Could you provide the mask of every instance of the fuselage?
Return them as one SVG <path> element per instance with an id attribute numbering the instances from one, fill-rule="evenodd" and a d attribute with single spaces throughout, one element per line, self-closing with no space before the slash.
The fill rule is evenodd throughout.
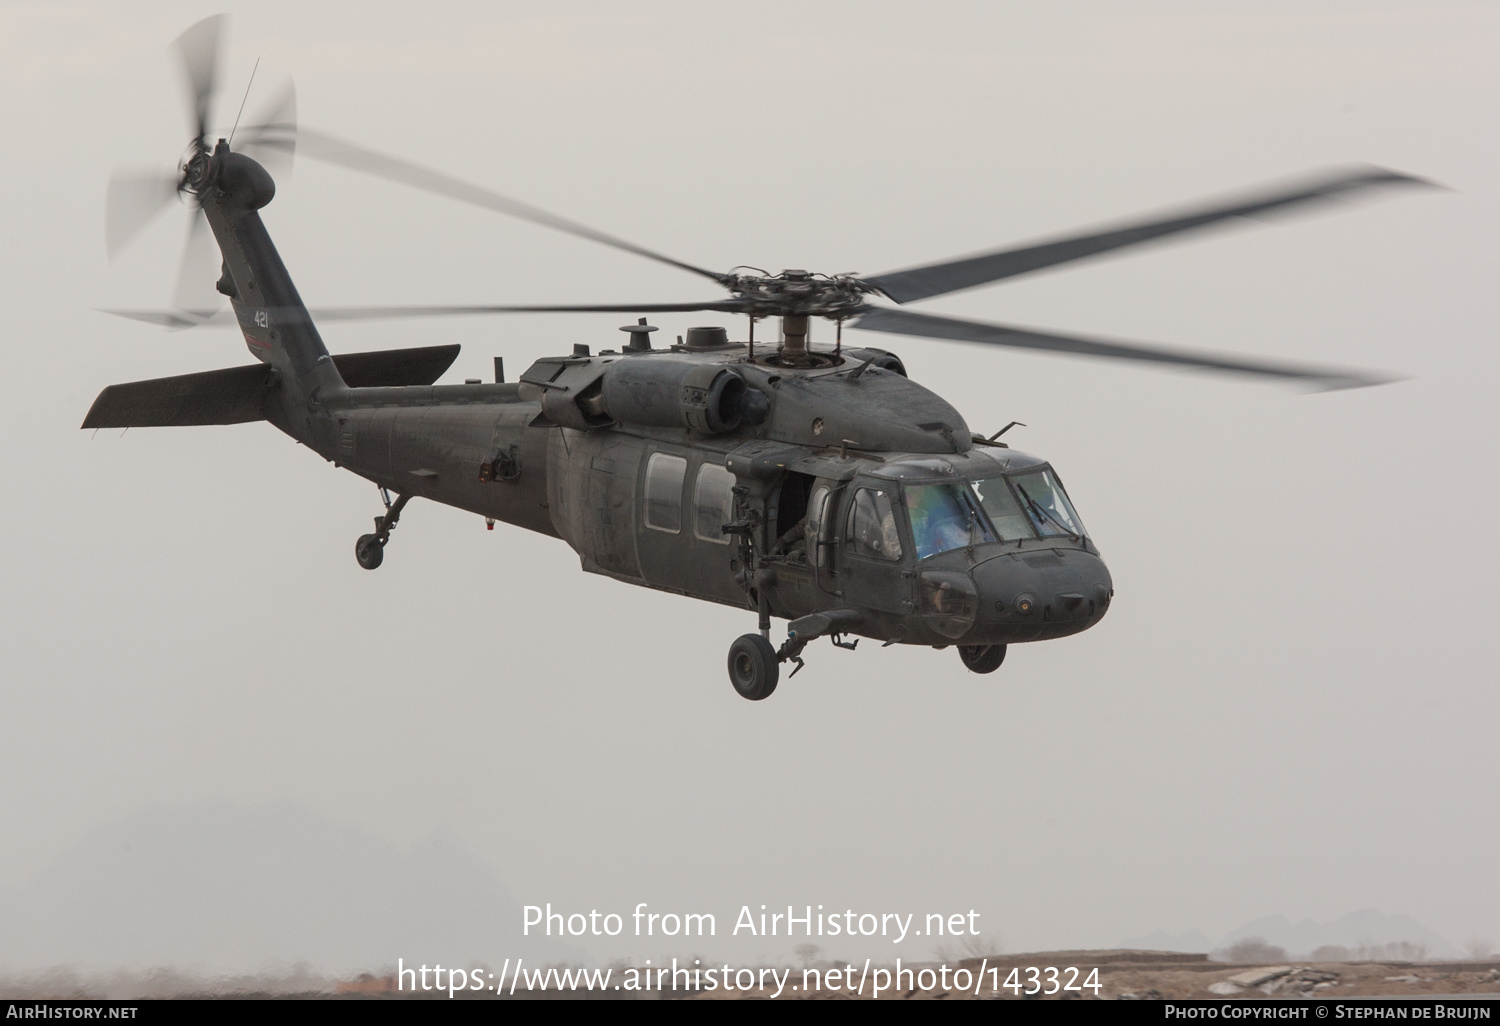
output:
<path id="1" fill-rule="evenodd" d="M 373 570 L 407 499 L 424 498 L 565 540 L 578 554 L 584 569 L 635 584 L 758 611 L 761 631 L 751 656 L 731 654 L 731 676 L 746 697 L 762 698 L 775 687 L 774 662 L 795 659 L 808 638 L 849 633 L 903 643 L 982 649 L 1073 634 L 1099 621 L 1109 606 L 1113 583 L 1054 472 L 1044 462 L 977 437 L 950 403 L 908 378 L 898 357 L 876 348 L 809 347 L 805 315 L 782 317 L 785 339 L 780 347 L 730 343 L 723 328 L 690 329 L 687 343 L 653 350 L 645 322 L 627 327 L 629 344 L 595 354 L 580 344 L 570 356 L 539 359 L 514 383 L 359 385 L 353 360 L 341 371 L 316 330 L 257 213 L 276 191 L 265 169 L 223 144 L 199 151 L 186 167 L 184 185 L 198 197 L 225 259 L 219 289 L 230 299 L 247 346 L 264 367 L 195 379 L 139 383 L 130 394 L 161 405 L 189 392 L 228 395 L 329 460 L 402 497 L 355 548 L 362 566 Z M 777 654 L 766 649 L 771 615 L 790 619 L 788 644 Z M 381 380 L 412 381 L 389 368 Z"/>
<path id="2" fill-rule="evenodd" d="M 565 540 L 578 554 L 584 569 L 631 583 L 743 608 L 754 608 L 763 590 L 771 614 L 791 620 L 833 610 L 853 611 L 847 632 L 912 644 L 999 644 L 1061 637 L 1087 628 L 1103 616 L 1112 595 L 1111 578 L 1046 463 L 1000 445 L 978 443 L 953 407 L 894 368 L 872 366 L 879 351 L 822 352 L 822 366 L 804 370 L 748 360 L 743 345 L 705 351 L 675 349 L 611 352 L 538 362 L 518 383 L 349 389 L 327 397 L 326 435 L 314 447 L 336 463 L 384 487 Z M 648 380 L 669 364 L 728 368 L 770 399 L 762 424 L 719 433 L 655 424 L 559 425 L 544 410 L 545 386 L 568 371 L 584 382 L 630 360 L 630 381 Z"/>

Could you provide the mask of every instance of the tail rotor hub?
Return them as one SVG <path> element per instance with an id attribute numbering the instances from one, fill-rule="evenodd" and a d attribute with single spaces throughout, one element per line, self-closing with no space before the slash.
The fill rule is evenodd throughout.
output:
<path id="1" fill-rule="evenodd" d="M 183 167 L 183 189 L 196 195 L 201 194 L 209 185 L 212 179 L 212 156 L 200 148 L 191 156 Z"/>

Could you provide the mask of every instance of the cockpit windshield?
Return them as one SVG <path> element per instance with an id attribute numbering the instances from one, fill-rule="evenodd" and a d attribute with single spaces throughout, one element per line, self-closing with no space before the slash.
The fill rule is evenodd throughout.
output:
<path id="1" fill-rule="evenodd" d="M 1008 485 L 1004 477 L 992 477 L 971 482 L 979 497 L 982 505 L 1002 541 L 1013 541 L 1020 538 L 1030 538 L 1034 536 L 1029 520 L 1022 511 L 1016 496 Z"/>
<path id="2" fill-rule="evenodd" d="M 979 513 L 972 495 L 962 484 L 909 485 L 905 491 L 915 547 L 919 559 L 945 551 L 995 539 L 984 519 Z"/>
<path id="3" fill-rule="evenodd" d="M 984 478 L 967 482 L 909 485 L 903 489 L 918 559 L 984 542 L 1068 536 L 1081 539 L 1085 536 L 1083 527 L 1054 473 L 1046 467 L 1024 473 Z"/>

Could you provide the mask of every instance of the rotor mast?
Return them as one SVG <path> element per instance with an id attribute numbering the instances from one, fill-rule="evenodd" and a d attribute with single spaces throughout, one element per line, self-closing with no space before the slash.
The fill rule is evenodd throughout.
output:
<path id="1" fill-rule="evenodd" d="M 804 314 L 784 314 L 782 318 L 782 342 L 779 355 L 783 363 L 794 366 L 806 361 L 808 354 L 809 317 Z"/>
<path id="2" fill-rule="evenodd" d="M 788 269 L 775 276 L 764 273 L 724 275 L 722 282 L 735 296 L 735 301 L 751 320 L 751 336 L 753 346 L 754 320 L 775 315 L 780 320 L 781 340 L 775 354 L 765 359 L 778 365 L 790 367 L 820 366 L 828 361 L 827 354 L 814 353 L 809 345 L 810 318 L 818 316 L 841 320 L 865 311 L 864 294 L 869 291 L 849 276 L 826 277 L 798 269 Z"/>

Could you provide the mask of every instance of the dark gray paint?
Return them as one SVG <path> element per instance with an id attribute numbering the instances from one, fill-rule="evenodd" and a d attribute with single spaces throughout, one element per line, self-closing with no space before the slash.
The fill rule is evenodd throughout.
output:
<path id="1" fill-rule="evenodd" d="M 841 532 L 855 488 L 884 487 L 896 500 L 904 475 L 954 474 L 949 459 L 967 463 L 975 439 L 954 407 L 899 372 L 900 362 L 881 350 L 772 350 L 766 346 L 754 360 L 740 346 L 682 347 L 539 360 L 514 384 L 427 384 L 453 360 L 457 346 L 337 360 L 328 354 L 256 212 L 275 192 L 266 171 L 222 143 L 192 160 L 186 174 L 225 258 L 221 290 L 229 294 L 249 348 L 263 366 L 107 389 L 96 408 L 181 393 L 201 406 L 233 393 L 221 416 L 243 419 L 257 396 L 263 417 L 328 460 L 400 496 L 426 498 L 568 541 L 587 570 L 638 584 L 791 619 L 822 613 L 815 623 L 884 640 L 944 646 L 961 636 L 967 645 L 1058 637 L 1097 622 L 1107 602 L 1089 606 L 1087 615 L 1041 626 L 1012 624 L 1006 605 L 1018 589 L 1036 591 L 1045 605 L 1058 588 L 1111 589 L 1108 574 L 1087 540 L 1074 543 L 1066 561 L 1050 553 L 1056 541 L 1021 542 L 1015 551 L 948 552 L 918 564 L 908 539 L 903 560 L 887 563 L 844 554 Z M 658 451 L 687 460 L 681 491 L 682 527 L 676 534 L 649 528 L 643 521 L 645 467 Z M 700 466 L 725 465 L 736 481 L 730 545 L 698 537 L 693 494 Z M 914 599 L 924 571 L 940 569 L 992 607 L 957 627 L 922 616 Z M 794 543 L 781 550 L 777 538 L 797 532 L 808 494 L 821 483 L 835 489 L 824 568 L 815 569 Z M 755 423 L 739 424 L 744 395 L 757 394 Z"/>

